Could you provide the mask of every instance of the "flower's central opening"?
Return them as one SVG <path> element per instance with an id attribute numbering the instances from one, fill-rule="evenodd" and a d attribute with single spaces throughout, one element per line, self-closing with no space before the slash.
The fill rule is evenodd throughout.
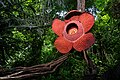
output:
<path id="1" fill-rule="evenodd" d="M 74 23 L 72 23 L 68 25 L 66 30 L 67 32 L 67 34 L 71 35 L 76 34 L 78 30 L 78 26 Z"/>

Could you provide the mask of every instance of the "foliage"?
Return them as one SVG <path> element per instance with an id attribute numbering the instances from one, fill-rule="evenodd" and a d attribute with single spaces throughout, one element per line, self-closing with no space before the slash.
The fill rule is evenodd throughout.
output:
<path id="1" fill-rule="evenodd" d="M 54 41 L 57 36 L 52 32 L 51 27 L 52 20 L 57 17 L 63 19 L 64 16 L 67 11 L 74 9 L 76 9 L 76 4 L 78 3 L 73 0 L 0 0 L 0 66 L 2 67 L 9 68 L 19 66 L 30 66 L 34 65 L 48 62 L 61 56 L 58 52 L 53 45 Z M 95 24 L 91 31 L 94 33 L 96 40 L 95 44 L 89 49 L 87 51 L 90 57 L 97 66 L 99 70 L 98 75 L 101 75 L 106 71 L 111 68 L 115 68 L 113 67 L 120 62 L 120 50 L 119 52 L 120 44 L 120 26 L 119 28 L 120 22 L 120 10 L 119 12 L 120 5 L 119 7 L 120 1 L 118 0 L 87 0 L 86 3 L 86 10 L 89 11 L 95 16 L 96 20 L 95 19 Z M 52 74 L 44 75 L 39 77 L 35 77 L 35 79 L 48 80 L 75 80 L 82 79 L 87 66 L 80 53 L 75 51 L 76 52 L 73 52 L 69 59 L 63 64 Z"/>

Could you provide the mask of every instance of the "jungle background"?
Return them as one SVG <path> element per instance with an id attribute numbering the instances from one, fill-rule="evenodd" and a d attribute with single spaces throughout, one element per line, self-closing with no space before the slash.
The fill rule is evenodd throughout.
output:
<path id="1" fill-rule="evenodd" d="M 0 67 L 9 69 L 20 66 L 31 66 L 35 65 L 49 62 L 57 58 L 62 55 L 55 49 L 54 44 L 54 40 L 58 37 L 54 33 L 51 28 L 52 21 L 56 18 L 63 20 L 65 15 L 68 11 L 73 10 L 77 8 L 77 0 L 0 0 Z M 95 19 L 95 23 L 91 31 L 94 35 L 96 39 L 96 41 L 94 45 L 87 50 L 87 52 L 89 56 L 96 65 L 98 69 L 97 76 L 97 78 L 103 80 L 100 76 L 102 76 L 106 80 L 119 80 L 120 78 L 120 25 L 120 0 L 86 0 L 86 6 L 85 11 L 87 11 L 94 15 Z M 84 77 L 85 72 L 87 68 L 87 65 L 83 58 L 82 58 L 80 53 L 76 51 L 74 51 L 70 57 L 53 73 L 45 75 L 42 75 L 28 79 L 35 80 L 82 80 Z"/>

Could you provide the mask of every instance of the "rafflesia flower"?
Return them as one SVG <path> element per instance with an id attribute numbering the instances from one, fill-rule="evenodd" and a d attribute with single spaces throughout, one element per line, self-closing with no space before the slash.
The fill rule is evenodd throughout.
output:
<path id="1" fill-rule="evenodd" d="M 89 48 L 91 46 L 92 46 L 95 41 L 95 39 L 92 33 L 88 32 L 92 27 L 94 24 L 94 16 L 91 14 L 87 12 L 82 12 L 82 13 L 77 10 L 73 10 L 69 12 L 68 13 L 65 17 L 65 19 L 66 20 L 62 21 L 58 19 L 55 19 L 52 24 L 52 29 L 59 37 L 55 40 L 54 44 L 58 51 L 63 54 L 68 53 L 73 47 L 76 50 L 81 52 L 82 51 Z"/>

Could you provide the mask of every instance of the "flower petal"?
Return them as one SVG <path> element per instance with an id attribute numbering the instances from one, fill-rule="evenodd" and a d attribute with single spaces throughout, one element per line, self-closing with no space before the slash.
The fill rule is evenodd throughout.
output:
<path id="1" fill-rule="evenodd" d="M 63 20 L 67 23 L 71 21 L 79 21 L 79 16 L 73 16 L 69 19 L 67 20 Z"/>
<path id="2" fill-rule="evenodd" d="M 78 21 L 79 20 L 79 16 L 74 16 L 69 19 L 72 20 Z"/>
<path id="3" fill-rule="evenodd" d="M 65 17 L 65 20 L 67 20 L 74 16 L 77 16 L 81 14 L 82 13 L 78 10 L 71 10 L 70 13 L 69 11 Z"/>
<path id="4" fill-rule="evenodd" d="M 88 33 L 86 34 L 85 34 L 80 38 L 73 44 L 74 49 L 78 50 L 76 51 L 81 51 L 86 49 L 90 47 L 90 45 L 91 47 L 93 43 L 94 45 L 95 39 L 92 33 Z"/>
<path id="5" fill-rule="evenodd" d="M 62 53 L 63 54 L 68 53 L 72 48 L 72 43 L 68 41 L 63 37 L 59 37 L 55 40 L 54 44 L 58 51 Z"/>
<path id="6" fill-rule="evenodd" d="M 94 16 L 92 14 L 85 12 L 81 14 L 79 18 L 79 20 L 82 24 L 84 28 L 84 31 L 85 33 L 89 31 L 92 27 L 94 23 Z"/>
<path id="7" fill-rule="evenodd" d="M 52 24 L 52 29 L 58 36 L 62 36 L 63 30 L 64 30 L 65 22 L 58 19 L 55 19 Z"/>

